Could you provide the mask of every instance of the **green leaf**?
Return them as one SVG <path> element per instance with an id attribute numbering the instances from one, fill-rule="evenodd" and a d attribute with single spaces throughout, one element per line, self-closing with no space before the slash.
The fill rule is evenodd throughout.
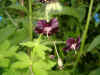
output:
<path id="1" fill-rule="evenodd" d="M 18 50 L 19 47 L 17 46 L 13 46 L 8 49 L 10 50 L 8 50 L 6 55 L 9 57 L 14 56 L 15 55 L 17 50 Z"/>
<path id="2" fill-rule="evenodd" d="M 48 75 L 48 72 L 42 69 L 40 69 L 37 67 L 35 67 L 34 70 L 34 74 L 37 75 Z"/>
<path id="3" fill-rule="evenodd" d="M 16 54 L 16 58 L 21 61 L 27 61 L 25 62 L 29 61 L 30 61 L 30 60 L 29 56 L 25 53 L 24 52 L 20 52 Z"/>
<path id="4" fill-rule="evenodd" d="M 5 58 L 1 59 L 0 60 L 0 67 L 5 68 L 6 66 L 7 68 L 10 62 L 9 59 L 3 59 Z"/>
<path id="5" fill-rule="evenodd" d="M 0 55 L 4 56 L 5 57 L 11 57 L 15 55 L 17 50 L 18 50 L 18 46 L 14 46 L 10 48 L 9 48 L 6 50 L 4 50 L 0 51 Z"/>
<path id="6" fill-rule="evenodd" d="M 20 43 L 20 45 L 26 46 L 31 48 L 32 47 L 36 46 L 35 45 L 33 42 L 29 41 L 28 42 Z"/>
<path id="7" fill-rule="evenodd" d="M 0 44 L 0 56 L 5 57 L 10 57 L 14 55 L 15 54 L 16 54 L 17 49 L 18 51 L 18 46 L 10 46 L 10 42 L 7 40 L 4 41 L 4 42 Z"/>
<path id="8" fill-rule="evenodd" d="M 32 41 L 34 42 L 29 41 L 27 42 L 21 43 L 21 45 L 29 47 L 33 47 L 33 49 L 31 53 L 32 63 L 33 70 L 35 74 L 36 75 L 48 75 L 47 69 L 48 70 L 50 70 L 55 64 L 56 63 L 49 60 L 47 62 L 46 55 L 45 51 L 47 51 L 51 49 L 49 48 L 41 43 L 40 44 L 41 40 L 37 39 L 39 40 Z M 22 57 L 23 58 L 24 58 L 26 56 L 22 54 L 18 54 L 24 56 L 24 57 Z M 22 59 L 21 58 L 21 57 L 19 57 L 21 61 L 22 60 L 24 60 Z M 25 60 L 27 60 L 26 58 Z M 45 59 L 46 59 L 46 60 L 45 61 Z"/>
<path id="9" fill-rule="evenodd" d="M 98 35 L 92 42 L 88 48 L 87 50 L 88 52 L 93 50 L 96 46 L 100 45 L 100 35 Z"/>
<path id="10" fill-rule="evenodd" d="M 69 75 L 71 74 L 67 71 L 49 71 L 49 74 L 47 75 Z"/>
<path id="11" fill-rule="evenodd" d="M 55 64 L 55 62 L 49 61 L 46 62 L 46 61 L 41 60 L 33 64 L 33 68 L 35 75 L 48 75 L 48 70 L 50 70 Z"/>
<path id="12" fill-rule="evenodd" d="M 12 64 L 12 68 L 21 69 L 29 67 L 32 63 L 29 57 L 26 53 L 22 52 L 20 52 L 16 54 L 16 58 L 19 60 L 17 61 L 16 62 Z"/>
<path id="13" fill-rule="evenodd" d="M 100 3 L 99 3 L 96 8 L 96 9 L 95 13 L 99 11 L 100 9 Z"/>
<path id="14" fill-rule="evenodd" d="M 78 8 L 77 8 L 79 15 L 78 19 L 80 23 L 81 22 L 84 20 L 86 13 L 86 6 L 82 5 L 84 6 L 82 6 Z"/>
<path id="15" fill-rule="evenodd" d="M 19 61 L 12 64 L 11 68 L 18 69 L 22 69 L 27 68 L 32 64 L 26 60 L 26 62 L 24 61 Z"/>
<path id="16" fill-rule="evenodd" d="M 93 70 L 93 71 L 88 74 L 90 75 L 100 75 L 100 68 L 99 68 L 95 70 Z"/>
<path id="17" fill-rule="evenodd" d="M 52 50 L 44 45 L 40 44 L 37 45 L 36 44 L 34 48 L 33 49 L 33 50 L 31 54 L 32 58 L 34 58 L 36 56 L 42 59 L 45 59 L 45 55 L 46 55 L 45 51 Z"/>
<path id="18" fill-rule="evenodd" d="M 11 44 L 15 44 L 25 41 L 23 40 L 27 40 L 27 36 L 25 30 L 24 29 L 20 29 L 16 31 L 13 36 L 9 38 L 9 39 L 11 43 Z"/>
<path id="19" fill-rule="evenodd" d="M 23 75 L 31 75 L 32 73 L 29 68 L 25 69 L 23 72 L 21 71 Z"/>
<path id="20" fill-rule="evenodd" d="M 36 47 L 42 51 L 46 51 L 50 50 L 51 52 L 51 48 L 48 47 L 44 45 L 40 44 L 36 46 Z"/>
<path id="21" fill-rule="evenodd" d="M 19 5 L 13 4 L 11 5 L 7 8 L 11 8 L 22 11 L 27 12 L 27 10 L 23 5 L 22 7 L 19 3 Z"/>
<path id="22" fill-rule="evenodd" d="M 45 51 L 52 50 L 46 46 L 41 44 L 42 43 L 38 43 L 40 42 L 36 40 L 32 42 L 30 41 L 22 43 L 19 44 L 25 46 L 32 48 L 33 46 L 33 51 L 32 51 L 31 55 L 34 59 L 35 56 L 38 56 L 40 58 L 45 59 Z"/>
<path id="23" fill-rule="evenodd" d="M 16 3 L 18 1 L 14 0 L 9 0 L 13 3 Z"/>
<path id="24" fill-rule="evenodd" d="M 0 42 L 1 42 L 7 39 L 15 32 L 15 28 L 10 26 L 7 27 L 0 30 Z"/>
<path id="25" fill-rule="evenodd" d="M 0 51 L 3 50 L 7 50 L 9 48 L 10 44 L 8 40 L 3 41 L 5 42 L 0 43 Z"/>
<path id="26" fill-rule="evenodd" d="M 9 68 L 5 70 L 5 73 L 4 71 L 2 75 L 31 75 L 30 69 L 29 68 L 25 69 L 21 69 L 23 70 L 19 69 Z"/>
<path id="27" fill-rule="evenodd" d="M 7 71 L 2 74 L 3 75 L 23 75 L 18 71 L 17 71 L 14 69 L 8 69 Z"/>

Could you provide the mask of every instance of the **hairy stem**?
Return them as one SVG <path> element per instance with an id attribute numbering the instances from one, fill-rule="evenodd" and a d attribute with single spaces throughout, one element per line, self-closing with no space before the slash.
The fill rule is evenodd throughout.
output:
<path id="1" fill-rule="evenodd" d="M 29 40 L 32 40 L 32 0 L 28 0 L 29 2 L 29 25 L 27 25 L 29 33 Z"/>
<path id="2" fill-rule="evenodd" d="M 32 0 L 28 0 L 29 2 L 29 15 L 28 13 L 29 17 L 29 25 L 27 25 L 28 31 L 28 36 L 30 41 L 32 41 Z M 31 72 L 31 75 L 34 75 L 32 67 L 32 65 L 30 65 L 29 68 Z M 28 50 L 28 52 L 31 60 L 30 51 L 31 49 Z"/>
<path id="3" fill-rule="evenodd" d="M 85 43 L 87 36 L 88 29 L 90 21 L 92 11 L 93 3 L 94 0 L 91 0 L 90 4 L 89 9 L 87 20 L 84 33 L 83 34 L 82 39 L 82 43 L 80 48 L 80 52 L 78 54 L 77 59 L 75 63 L 72 71 L 74 72 L 77 66 L 79 61 L 80 61 L 81 56 L 83 53 Z"/>

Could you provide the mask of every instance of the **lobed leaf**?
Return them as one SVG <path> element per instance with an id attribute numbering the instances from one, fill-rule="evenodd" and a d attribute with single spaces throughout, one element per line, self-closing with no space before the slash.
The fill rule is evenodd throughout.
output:
<path id="1" fill-rule="evenodd" d="M 87 50 L 88 52 L 93 50 L 93 49 L 99 45 L 100 45 L 100 35 L 98 35 L 92 42 L 89 46 Z"/>

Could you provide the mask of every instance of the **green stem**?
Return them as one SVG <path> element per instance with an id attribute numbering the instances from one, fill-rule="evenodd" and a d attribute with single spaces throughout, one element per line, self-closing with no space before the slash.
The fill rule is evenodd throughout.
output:
<path id="1" fill-rule="evenodd" d="M 89 9 L 87 20 L 84 33 L 83 34 L 82 39 L 82 43 L 80 48 L 80 52 L 78 54 L 77 59 L 75 63 L 72 71 L 74 72 L 77 66 L 83 52 L 85 43 L 87 36 L 88 29 L 91 17 L 92 9 L 93 5 L 93 1 L 95 0 L 91 0 L 90 4 Z"/>
<path id="2" fill-rule="evenodd" d="M 29 25 L 27 25 L 28 31 L 29 42 L 30 41 L 32 41 L 32 0 L 28 0 L 29 4 Z M 29 68 L 31 72 L 31 75 L 34 75 L 32 65 L 30 65 Z M 30 57 L 30 59 L 32 59 L 30 55 L 30 52 L 31 48 L 30 50 L 29 48 L 28 53 Z"/>
<path id="3" fill-rule="evenodd" d="M 55 50 L 58 58 L 60 58 L 59 54 L 58 53 L 55 41 L 53 41 Z"/>
<path id="4" fill-rule="evenodd" d="M 56 54 L 58 58 L 58 65 L 60 70 L 64 69 L 63 68 L 63 64 L 62 59 L 61 59 L 57 50 L 56 43 L 55 42 L 57 41 L 53 41 Z"/>
<path id="5" fill-rule="evenodd" d="M 32 40 L 32 0 L 28 0 L 29 2 L 29 25 L 27 25 L 29 34 L 29 40 Z"/>

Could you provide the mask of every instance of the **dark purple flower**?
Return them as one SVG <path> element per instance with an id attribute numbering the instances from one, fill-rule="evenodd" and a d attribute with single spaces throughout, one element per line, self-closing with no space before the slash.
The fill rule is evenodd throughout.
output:
<path id="1" fill-rule="evenodd" d="M 49 35 L 56 33 L 58 30 L 58 22 L 56 18 L 54 18 L 49 21 L 51 22 L 47 22 L 46 20 L 39 20 L 37 23 L 37 25 L 35 29 L 35 32 L 40 34 Z"/>
<path id="2" fill-rule="evenodd" d="M 57 0 L 39 0 L 39 2 L 44 3 L 53 2 Z"/>
<path id="3" fill-rule="evenodd" d="M 80 37 L 79 37 L 75 40 L 74 38 L 70 38 L 66 41 L 66 45 L 67 44 L 65 48 L 63 48 L 64 51 L 75 50 L 79 48 L 80 46 Z"/>
<path id="4" fill-rule="evenodd" d="M 40 2 L 45 3 L 49 1 L 50 0 L 39 0 Z"/>

